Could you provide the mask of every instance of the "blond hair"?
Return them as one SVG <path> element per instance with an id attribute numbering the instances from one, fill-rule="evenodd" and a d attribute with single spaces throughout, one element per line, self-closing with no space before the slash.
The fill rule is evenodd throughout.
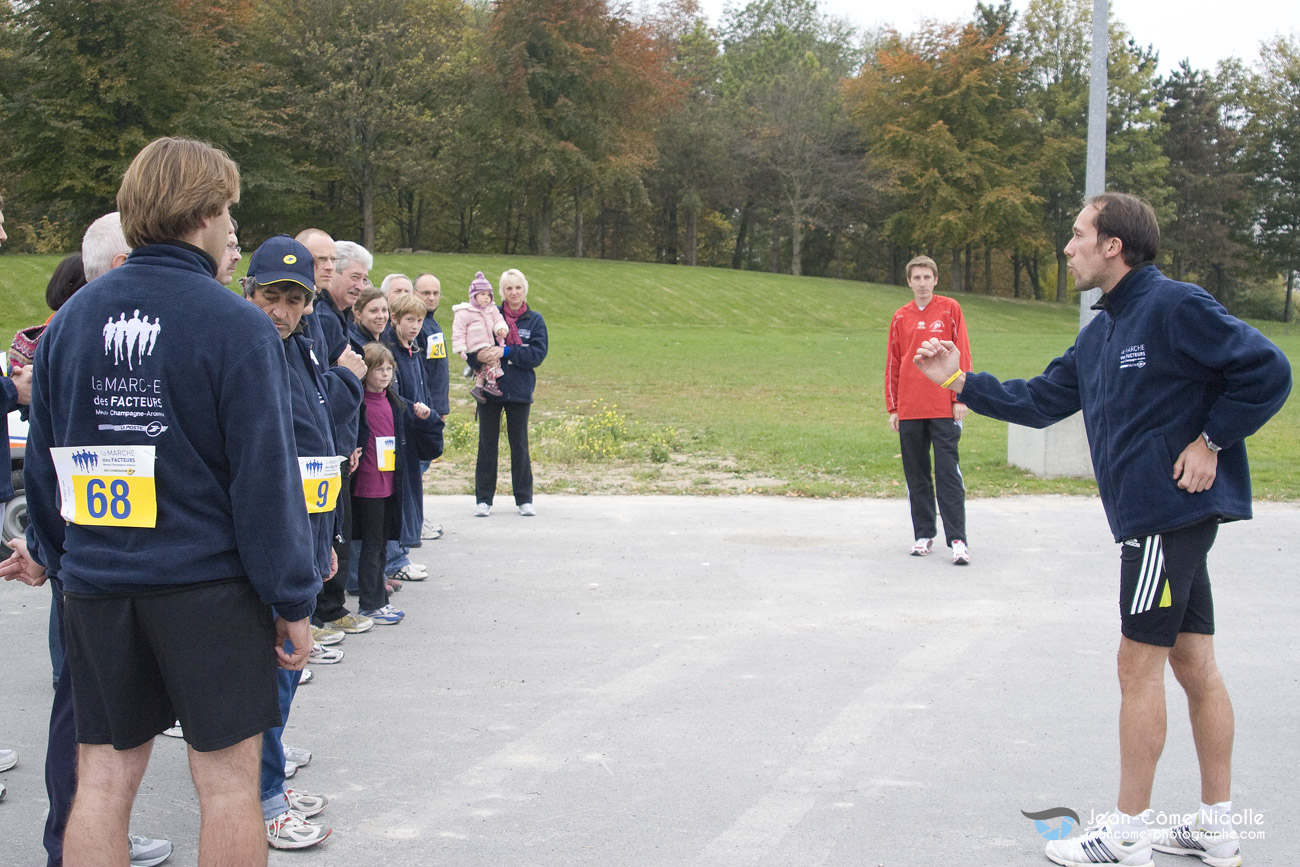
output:
<path id="1" fill-rule="evenodd" d="M 937 280 L 938 276 L 938 270 L 936 262 L 929 256 L 922 255 L 913 258 L 906 264 L 905 271 L 906 278 L 910 280 L 911 272 L 914 267 L 926 267 L 930 269 Z"/>
<path id="2" fill-rule="evenodd" d="M 181 239 L 200 228 L 204 220 L 219 215 L 231 204 L 240 200 L 240 181 L 238 168 L 225 152 L 205 143 L 189 139 L 164 137 L 151 142 L 135 158 L 124 174 L 117 198 L 124 237 L 133 249 L 152 243 Z"/>
<path id="3" fill-rule="evenodd" d="M 499 280 L 498 288 L 504 298 L 504 286 L 508 278 L 516 278 L 521 282 L 526 296 L 528 292 L 529 286 L 527 279 L 523 273 L 517 269 L 511 268 L 503 272 Z"/>
<path id="4" fill-rule="evenodd" d="M 395 322 L 399 322 L 405 316 L 412 315 L 422 319 L 426 317 L 428 312 L 427 305 L 417 296 L 412 293 L 407 293 L 391 299 L 389 303 L 390 318 Z"/>

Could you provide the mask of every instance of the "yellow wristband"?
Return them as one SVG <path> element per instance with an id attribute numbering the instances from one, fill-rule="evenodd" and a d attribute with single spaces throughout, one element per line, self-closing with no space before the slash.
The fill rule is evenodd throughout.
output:
<path id="1" fill-rule="evenodd" d="M 963 370 L 959 369 L 956 372 L 941 384 L 941 388 L 949 388 L 964 372 Z"/>

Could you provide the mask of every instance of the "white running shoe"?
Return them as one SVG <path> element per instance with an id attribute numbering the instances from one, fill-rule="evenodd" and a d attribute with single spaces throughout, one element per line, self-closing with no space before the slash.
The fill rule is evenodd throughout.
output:
<path id="1" fill-rule="evenodd" d="M 175 725 L 164 730 L 162 734 L 169 737 L 176 738 L 184 738 L 183 728 L 178 720 Z"/>
<path id="2" fill-rule="evenodd" d="M 314 674 L 309 668 L 303 668 L 300 674 L 299 685 L 304 685 L 311 682 L 314 678 Z"/>
<path id="3" fill-rule="evenodd" d="M 128 834 L 130 867 L 154 867 L 166 861 L 171 855 L 173 851 L 173 845 L 165 839 L 152 839 L 140 835 Z"/>
<path id="4" fill-rule="evenodd" d="M 296 775 L 298 769 L 298 765 L 291 761 L 286 760 L 285 765 L 285 778 L 288 779 Z"/>
<path id="5" fill-rule="evenodd" d="M 290 789 L 286 789 L 285 794 L 291 810 L 300 814 L 305 818 L 311 818 L 324 810 L 328 803 L 327 797 L 307 794 Z"/>
<path id="6" fill-rule="evenodd" d="M 527 517 L 536 516 L 536 510 L 531 502 L 522 504 L 518 507 L 519 515 Z"/>
<path id="7" fill-rule="evenodd" d="M 16 750 L 6 749 L 0 749 L 0 771 L 4 771 L 12 768 L 19 762 L 19 755 Z"/>
<path id="8" fill-rule="evenodd" d="M 266 820 L 266 830 L 268 845 L 278 849 L 299 849 L 316 845 L 328 837 L 333 830 L 321 825 L 309 822 L 300 814 L 290 810 L 272 819 Z"/>
<path id="9" fill-rule="evenodd" d="M 954 565 L 963 566 L 970 564 L 970 558 L 966 543 L 961 540 L 954 540 L 952 543 L 952 561 Z"/>
<path id="10" fill-rule="evenodd" d="M 1136 839 L 1122 839 L 1106 826 L 1102 825 L 1088 829 L 1083 835 L 1063 840 L 1049 841 L 1045 853 L 1049 860 L 1064 867 L 1093 867 L 1098 864 L 1122 865 L 1122 867 L 1154 867 L 1151 840 L 1145 833 Z"/>
<path id="11" fill-rule="evenodd" d="M 314 664 L 334 664 L 342 661 L 345 654 L 343 650 L 336 648 L 327 648 L 318 643 L 314 643 L 312 652 L 309 654 L 308 662 Z"/>
<path id="12" fill-rule="evenodd" d="M 491 507 L 488 503 L 479 502 L 476 506 L 474 515 L 477 517 L 490 517 Z"/>
<path id="13" fill-rule="evenodd" d="M 926 538 L 919 538 L 915 543 L 910 552 L 911 556 L 915 556 L 919 557 L 929 555 L 933 548 L 933 540 Z"/>
<path id="14" fill-rule="evenodd" d="M 312 761 L 312 754 L 308 749 L 294 747 L 284 744 L 282 747 L 284 756 L 287 762 L 291 762 L 300 767 L 305 767 Z"/>
<path id="15" fill-rule="evenodd" d="M 1233 829 L 1219 832 L 1206 830 L 1186 823 L 1172 828 L 1152 831 L 1152 846 L 1156 851 L 1178 855 L 1195 855 L 1211 867 L 1239 867 L 1243 863 L 1240 851 L 1238 836 Z"/>

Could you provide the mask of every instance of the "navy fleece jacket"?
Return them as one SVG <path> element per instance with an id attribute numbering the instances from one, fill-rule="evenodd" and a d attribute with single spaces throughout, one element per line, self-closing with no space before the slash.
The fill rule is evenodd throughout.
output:
<path id="1" fill-rule="evenodd" d="M 1116 541 L 1175 530 L 1214 516 L 1222 520 L 1247 519 L 1252 516 L 1250 476 L 1244 439 L 1259 429 L 1285 403 L 1291 387 L 1291 365 L 1280 349 L 1255 329 L 1231 315 L 1200 286 L 1172 281 L 1150 265 L 1130 271 L 1096 306 L 1101 312 L 1079 334 L 1074 345 L 1036 378 L 1002 383 L 988 373 L 969 374 L 960 396 L 972 411 L 1030 427 L 1044 427 L 1082 410 L 1100 496 Z M 1180 453 L 1204 431 L 1220 447 L 1216 479 L 1209 490 L 1193 494 L 1178 488 L 1172 469 Z"/>
<path id="2" fill-rule="evenodd" d="M 267 315 L 215 281 L 215 263 L 203 250 L 177 241 L 136 248 L 123 266 L 91 282 L 71 298 L 45 332 L 36 352 L 30 433 L 25 467 L 30 524 L 28 536 L 34 558 L 57 571 L 69 594 L 131 594 L 165 587 L 246 576 L 263 601 L 292 622 L 311 615 L 319 583 L 295 446 L 288 375 L 281 338 Z M 155 446 L 157 525 L 153 528 L 66 524 L 59 511 L 58 488 L 50 447 Z M 107 321 L 146 321 L 154 327 L 151 339 L 114 341 Z"/>

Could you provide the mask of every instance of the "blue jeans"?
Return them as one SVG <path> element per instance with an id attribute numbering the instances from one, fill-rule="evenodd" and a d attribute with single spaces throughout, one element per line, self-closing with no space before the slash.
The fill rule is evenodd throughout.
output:
<path id="1" fill-rule="evenodd" d="M 272 819 L 288 810 L 289 806 L 286 794 L 285 761 L 282 739 L 284 725 L 287 721 L 291 703 L 300 682 L 301 672 L 279 669 L 277 673 L 281 726 L 267 730 L 263 736 L 260 776 L 261 800 L 264 820 Z M 286 650 L 292 653 L 292 642 L 286 641 Z"/>

